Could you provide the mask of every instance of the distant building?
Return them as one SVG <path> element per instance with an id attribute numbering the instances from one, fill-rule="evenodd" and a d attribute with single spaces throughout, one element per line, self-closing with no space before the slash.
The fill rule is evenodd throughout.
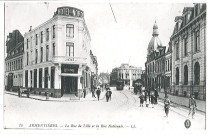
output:
<path id="1" fill-rule="evenodd" d="M 117 80 L 125 82 L 124 83 L 124 85 L 131 85 L 129 84 L 134 82 L 132 81 L 134 81 L 138 79 L 141 79 L 141 76 L 143 71 L 141 67 L 137 67 L 131 66 L 128 64 L 121 64 L 121 66 L 113 69 L 110 76 L 110 79 L 112 86 L 114 83 L 115 85 Z M 131 80 L 132 82 L 130 82 L 130 78 Z"/>
<path id="2" fill-rule="evenodd" d="M 22 86 L 23 84 L 23 62 L 24 44 L 24 39 L 22 35 L 19 31 L 20 30 L 15 30 L 7 36 L 6 47 L 6 51 L 7 55 L 5 59 L 5 85 L 7 90 L 18 90 L 19 86 Z"/>
<path id="3" fill-rule="evenodd" d="M 172 89 L 171 93 L 175 95 L 183 96 L 188 97 L 192 94 L 195 94 L 195 99 L 201 99 L 206 100 L 206 4 L 202 3 L 195 3 L 193 7 L 184 7 L 183 11 L 182 16 L 175 17 L 175 22 L 176 22 L 174 30 L 172 35 L 170 39 L 172 46 Z"/>
<path id="4" fill-rule="evenodd" d="M 66 94 L 74 94 L 77 96 L 82 93 L 83 89 L 91 90 L 92 86 L 90 85 L 95 85 L 94 78 L 95 80 L 98 72 L 98 67 L 97 58 L 93 55 L 90 44 L 91 40 L 90 34 L 84 19 L 84 12 L 79 9 L 71 7 L 59 7 L 52 18 L 35 28 L 34 29 L 30 28 L 29 32 L 25 33 L 24 38 L 24 42 L 25 54 L 24 52 L 23 86 L 28 88 L 32 88 L 33 91 L 44 91 L 47 89 L 53 97 L 60 97 Z"/>

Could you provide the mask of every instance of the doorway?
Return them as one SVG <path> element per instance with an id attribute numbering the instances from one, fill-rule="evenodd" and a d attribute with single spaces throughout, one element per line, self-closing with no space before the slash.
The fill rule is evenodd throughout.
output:
<path id="1" fill-rule="evenodd" d="M 77 93 L 78 79 L 77 77 L 70 77 L 66 76 L 68 77 L 62 76 L 61 79 L 61 95 L 63 96 L 65 94 L 76 94 Z"/>

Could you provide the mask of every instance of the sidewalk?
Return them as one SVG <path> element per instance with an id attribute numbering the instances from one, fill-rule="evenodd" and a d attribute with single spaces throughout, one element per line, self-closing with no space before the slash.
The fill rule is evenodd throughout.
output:
<path id="1" fill-rule="evenodd" d="M 183 97 L 175 96 L 168 94 L 168 96 L 172 103 L 176 104 L 177 105 L 178 105 L 188 108 L 189 103 L 189 99 L 187 97 Z M 206 111 L 206 101 L 196 100 L 197 108 L 197 110 L 205 113 Z M 159 97 L 160 99 L 164 99 L 165 95 L 164 93 L 159 92 Z"/>
<path id="2" fill-rule="evenodd" d="M 30 94 L 29 98 L 32 99 L 43 101 L 48 101 L 63 102 L 76 102 L 91 101 L 97 101 L 97 98 L 92 98 L 92 94 L 90 93 L 88 93 L 85 98 L 81 97 L 79 100 L 79 98 L 75 99 L 70 99 L 70 97 L 65 97 L 57 98 L 49 97 L 49 99 L 46 99 L 46 96 L 42 95 L 34 94 Z M 3 92 L 6 94 L 8 94 L 16 96 L 17 96 L 19 99 L 18 94 L 17 92 L 5 91 Z M 103 100 L 101 99 L 105 98 L 105 91 L 101 92 L 100 96 L 100 100 Z M 27 98 L 26 94 L 23 94 L 21 98 Z"/>

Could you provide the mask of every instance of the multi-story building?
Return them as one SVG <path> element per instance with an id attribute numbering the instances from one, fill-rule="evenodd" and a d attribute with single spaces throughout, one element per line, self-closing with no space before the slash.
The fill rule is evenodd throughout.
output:
<path id="1" fill-rule="evenodd" d="M 206 90 L 206 4 L 200 3 L 195 3 L 193 7 L 185 7 L 183 11 L 182 16 L 175 17 L 175 22 L 176 22 L 174 30 L 172 35 L 170 39 L 172 46 L 172 93 L 176 95 L 183 96 L 190 96 L 190 94 L 195 94 L 195 98 L 205 100 Z"/>
<path id="2" fill-rule="evenodd" d="M 168 48 L 165 54 L 165 68 L 164 83 L 164 91 L 168 93 L 171 93 L 172 77 L 172 47 L 170 43 L 169 44 Z"/>
<path id="3" fill-rule="evenodd" d="M 141 79 L 141 76 L 143 72 L 141 71 L 143 71 L 141 67 L 137 67 L 131 66 L 128 64 L 121 64 L 121 66 L 113 69 L 110 76 L 111 82 L 113 82 L 115 84 L 117 80 L 125 82 L 124 83 L 124 85 L 130 85 L 132 86 L 133 81 L 136 81 L 137 79 Z"/>
<path id="4" fill-rule="evenodd" d="M 39 91 L 47 89 L 54 97 L 60 97 L 66 94 L 73 94 L 78 95 L 82 89 L 86 88 L 87 90 L 91 90 L 91 76 L 96 75 L 98 71 L 97 62 L 97 58 L 92 54 L 90 42 L 91 42 L 91 37 L 84 19 L 84 13 L 82 10 L 72 7 L 59 7 L 52 18 L 35 28 L 34 29 L 30 28 L 29 32 L 25 33 L 24 38 L 24 45 L 25 51 L 24 53 L 23 86 L 26 87 L 32 88 L 33 91 Z"/>
<path id="5" fill-rule="evenodd" d="M 156 23 L 156 21 L 153 27 L 153 32 L 152 36 L 153 36 L 150 41 L 148 46 L 147 53 L 147 60 L 145 64 L 146 80 L 146 86 L 148 90 L 151 90 L 158 89 L 158 91 L 164 91 L 164 86 L 165 64 L 165 54 L 166 46 L 162 46 L 162 44 L 158 36 L 159 34 L 158 27 Z"/>
<path id="6" fill-rule="evenodd" d="M 19 31 L 20 30 L 15 30 L 7 36 L 6 47 L 6 51 L 7 55 L 5 59 L 5 88 L 8 90 L 18 90 L 19 87 L 23 85 L 23 81 L 22 83 L 23 77 L 23 62 L 24 44 L 24 39 L 22 35 Z"/>

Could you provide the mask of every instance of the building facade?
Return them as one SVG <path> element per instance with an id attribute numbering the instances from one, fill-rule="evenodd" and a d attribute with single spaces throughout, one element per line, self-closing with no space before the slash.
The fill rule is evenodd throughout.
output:
<path id="1" fill-rule="evenodd" d="M 7 54 L 5 60 L 5 86 L 6 90 L 14 91 L 18 90 L 19 87 L 23 85 L 23 62 L 24 44 L 24 39 L 22 35 L 19 31 L 20 30 L 15 30 L 7 36 L 6 47 L 6 52 Z"/>
<path id="2" fill-rule="evenodd" d="M 157 89 L 159 91 L 164 91 L 165 77 L 165 59 L 166 51 L 165 53 L 166 47 L 167 46 L 163 46 L 161 41 L 160 40 L 158 36 L 159 34 L 158 27 L 156 23 L 156 21 L 153 27 L 153 30 L 152 37 L 149 43 L 147 51 L 147 60 L 145 64 L 146 80 L 146 84 L 147 90 L 153 90 Z"/>
<path id="3" fill-rule="evenodd" d="M 132 86 L 134 80 L 135 82 L 137 79 L 141 79 L 141 78 L 143 71 L 141 67 L 137 67 L 131 66 L 128 64 L 121 64 L 121 66 L 113 69 L 110 76 L 110 81 L 115 84 L 116 84 L 116 82 L 117 80 L 125 82 L 124 83 L 124 85 L 128 85 Z"/>
<path id="4" fill-rule="evenodd" d="M 196 99 L 201 99 L 205 100 L 206 96 L 206 39 L 206 4 L 200 3 L 195 3 L 193 7 L 185 7 L 183 11 L 182 16 L 175 17 L 175 22 L 176 22 L 174 30 L 172 35 L 170 39 L 172 46 L 172 89 L 171 93 L 175 95 L 183 96 L 188 97 L 192 94 L 194 94 Z"/>
<path id="5" fill-rule="evenodd" d="M 98 69 L 97 58 L 93 55 L 90 44 L 91 40 L 90 34 L 84 19 L 84 13 L 82 10 L 72 7 L 59 7 L 52 18 L 35 28 L 34 29 L 30 28 L 29 32 L 25 33 L 24 38 L 24 46 L 25 50 L 24 55 L 23 83 L 23 87 L 31 88 L 35 91 L 36 90 L 40 91 L 41 90 L 48 89 L 49 93 L 52 93 L 52 97 L 61 97 L 65 94 L 74 94 L 77 96 L 81 93 L 84 88 L 89 91 L 91 89 L 91 85 L 95 85 L 92 82 L 95 76 L 97 76 Z"/>

